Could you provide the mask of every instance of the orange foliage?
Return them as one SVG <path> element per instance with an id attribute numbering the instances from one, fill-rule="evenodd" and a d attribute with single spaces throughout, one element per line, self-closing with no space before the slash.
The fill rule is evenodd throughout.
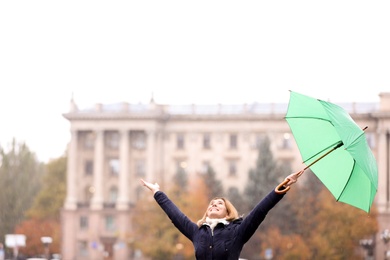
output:
<path id="1" fill-rule="evenodd" d="M 271 228 L 263 235 L 262 252 L 271 247 L 273 251 L 273 259 L 310 259 L 310 250 L 307 246 L 304 240 L 298 235 L 282 235 L 278 228 Z"/>
<path id="2" fill-rule="evenodd" d="M 41 241 L 41 237 L 51 237 L 53 240 L 52 244 L 50 244 L 50 253 L 56 253 L 60 252 L 60 227 L 59 223 L 53 220 L 46 220 L 30 219 L 24 221 L 18 225 L 15 229 L 15 234 L 24 234 L 26 237 L 26 247 L 20 248 L 19 252 L 25 255 L 31 256 L 40 255 L 44 254 L 44 246 Z"/>

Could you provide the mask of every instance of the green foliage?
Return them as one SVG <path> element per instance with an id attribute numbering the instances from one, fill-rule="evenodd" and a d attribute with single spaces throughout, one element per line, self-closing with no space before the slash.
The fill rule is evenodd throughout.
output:
<path id="1" fill-rule="evenodd" d="M 201 175 L 206 186 L 208 191 L 208 199 L 210 200 L 216 197 L 221 197 L 224 195 L 223 186 L 221 182 L 221 181 L 216 179 L 216 174 L 213 168 L 210 166 L 205 174 Z"/>
<path id="2" fill-rule="evenodd" d="M 60 211 L 63 205 L 66 194 L 66 173 L 67 157 L 61 157 L 51 161 L 46 165 L 45 169 L 45 173 L 42 184 L 42 188 L 35 198 L 32 206 L 27 213 L 27 216 L 34 218 L 43 219 L 45 218 L 56 219 L 59 221 L 60 215 Z"/>
<path id="3" fill-rule="evenodd" d="M 184 168 L 178 167 L 178 168 L 174 176 L 173 177 L 173 183 L 178 187 L 180 187 L 181 188 L 176 190 L 180 193 L 181 192 L 185 193 L 188 189 L 188 175 Z"/>
<path id="4" fill-rule="evenodd" d="M 43 165 L 37 161 L 35 154 L 30 151 L 26 144 L 17 142 L 13 140 L 8 151 L 7 151 L 0 147 L 0 157 L 1 161 L 0 170 L 0 203 L 1 207 L 0 218 L 0 237 L 3 238 L 5 234 L 13 233 L 15 226 L 21 222 L 24 218 L 25 211 L 31 207 L 34 198 L 41 186 L 41 178 L 43 174 Z"/>
<path id="5" fill-rule="evenodd" d="M 228 189 L 227 196 L 226 196 L 231 202 L 235 207 L 240 215 L 242 215 L 242 213 L 244 213 L 247 207 L 245 203 L 246 203 L 245 199 L 244 198 L 237 187 L 230 187 L 232 188 Z"/>
<path id="6" fill-rule="evenodd" d="M 248 182 L 245 189 L 244 195 L 246 199 L 248 206 L 248 210 L 252 209 L 259 201 L 263 197 L 264 197 L 275 187 L 279 180 L 281 173 L 277 170 L 279 170 L 277 162 L 274 160 L 272 152 L 270 149 L 270 141 L 268 137 L 262 139 L 262 143 L 259 148 L 257 161 L 256 162 L 255 168 L 249 171 Z"/>

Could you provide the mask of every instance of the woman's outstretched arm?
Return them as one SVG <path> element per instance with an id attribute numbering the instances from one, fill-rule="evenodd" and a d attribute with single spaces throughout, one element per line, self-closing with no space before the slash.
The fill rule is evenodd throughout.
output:
<path id="1" fill-rule="evenodd" d="M 158 183 L 154 183 L 148 182 L 142 179 L 141 180 L 141 184 L 146 187 L 153 192 L 153 195 L 156 201 L 168 216 L 179 231 L 192 241 L 194 233 L 198 228 L 197 224 L 192 222 L 167 196 L 164 192 L 160 191 L 160 187 Z"/>

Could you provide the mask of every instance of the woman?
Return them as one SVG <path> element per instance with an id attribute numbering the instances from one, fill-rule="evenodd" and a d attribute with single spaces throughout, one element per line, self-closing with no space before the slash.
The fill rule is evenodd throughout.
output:
<path id="1" fill-rule="evenodd" d="M 212 199 L 202 219 L 195 223 L 182 213 L 172 201 L 161 191 L 158 184 L 147 182 L 141 179 L 141 183 L 153 192 L 155 199 L 160 206 L 171 220 L 178 230 L 190 240 L 191 240 L 194 246 L 196 259 L 201 260 L 237 260 L 245 243 L 249 240 L 268 213 L 284 196 L 290 185 L 296 182 L 302 171 L 289 175 L 285 180 L 285 185 L 272 191 L 244 218 L 239 217 L 237 211 L 230 201 L 225 198 L 220 197 Z"/>

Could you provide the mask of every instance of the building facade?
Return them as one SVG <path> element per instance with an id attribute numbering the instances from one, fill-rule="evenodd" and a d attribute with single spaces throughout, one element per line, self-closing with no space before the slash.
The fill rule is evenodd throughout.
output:
<path id="1" fill-rule="evenodd" d="M 89 259 L 113 259 L 117 260 L 134 259 L 138 254 L 132 250 L 132 228 L 131 217 L 133 206 L 142 194 L 143 190 L 139 183 L 140 178 L 157 182 L 164 188 L 175 173 L 179 170 L 184 171 L 190 176 L 204 172 L 211 166 L 217 174 L 217 178 L 223 180 L 224 190 L 235 189 L 241 191 L 246 183 L 249 169 L 254 168 L 262 138 L 267 137 L 271 140 L 271 149 L 276 160 L 290 165 L 295 172 L 303 168 L 301 158 L 287 123 L 284 119 L 288 104 L 262 104 L 258 103 L 239 105 L 198 105 L 178 106 L 156 104 L 153 100 L 148 104 L 98 104 L 92 109 L 79 109 L 72 99 L 70 111 L 63 116 L 70 122 L 71 137 L 68 148 L 67 187 L 66 200 L 61 214 L 62 222 L 62 251 L 63 259 L 76 260 Z M 377 160 L 379 172 L 379 185 L 375 203 L 379 211 L 380 231 L 390 227 L 389 212 L 390 200 L 389 159 L 390 137 L 390 93 L 382 93 L 380 97 L 380 103 L 365 103 L 341 104 L 351 115 L 359 125 L 370 127 L 366 131 L 367 139 Z M 377 251 L 385 250 L 385 246 L 377 245 Z M 376 240 L 380 241 L 380 234 L 376 234 Z"/>

